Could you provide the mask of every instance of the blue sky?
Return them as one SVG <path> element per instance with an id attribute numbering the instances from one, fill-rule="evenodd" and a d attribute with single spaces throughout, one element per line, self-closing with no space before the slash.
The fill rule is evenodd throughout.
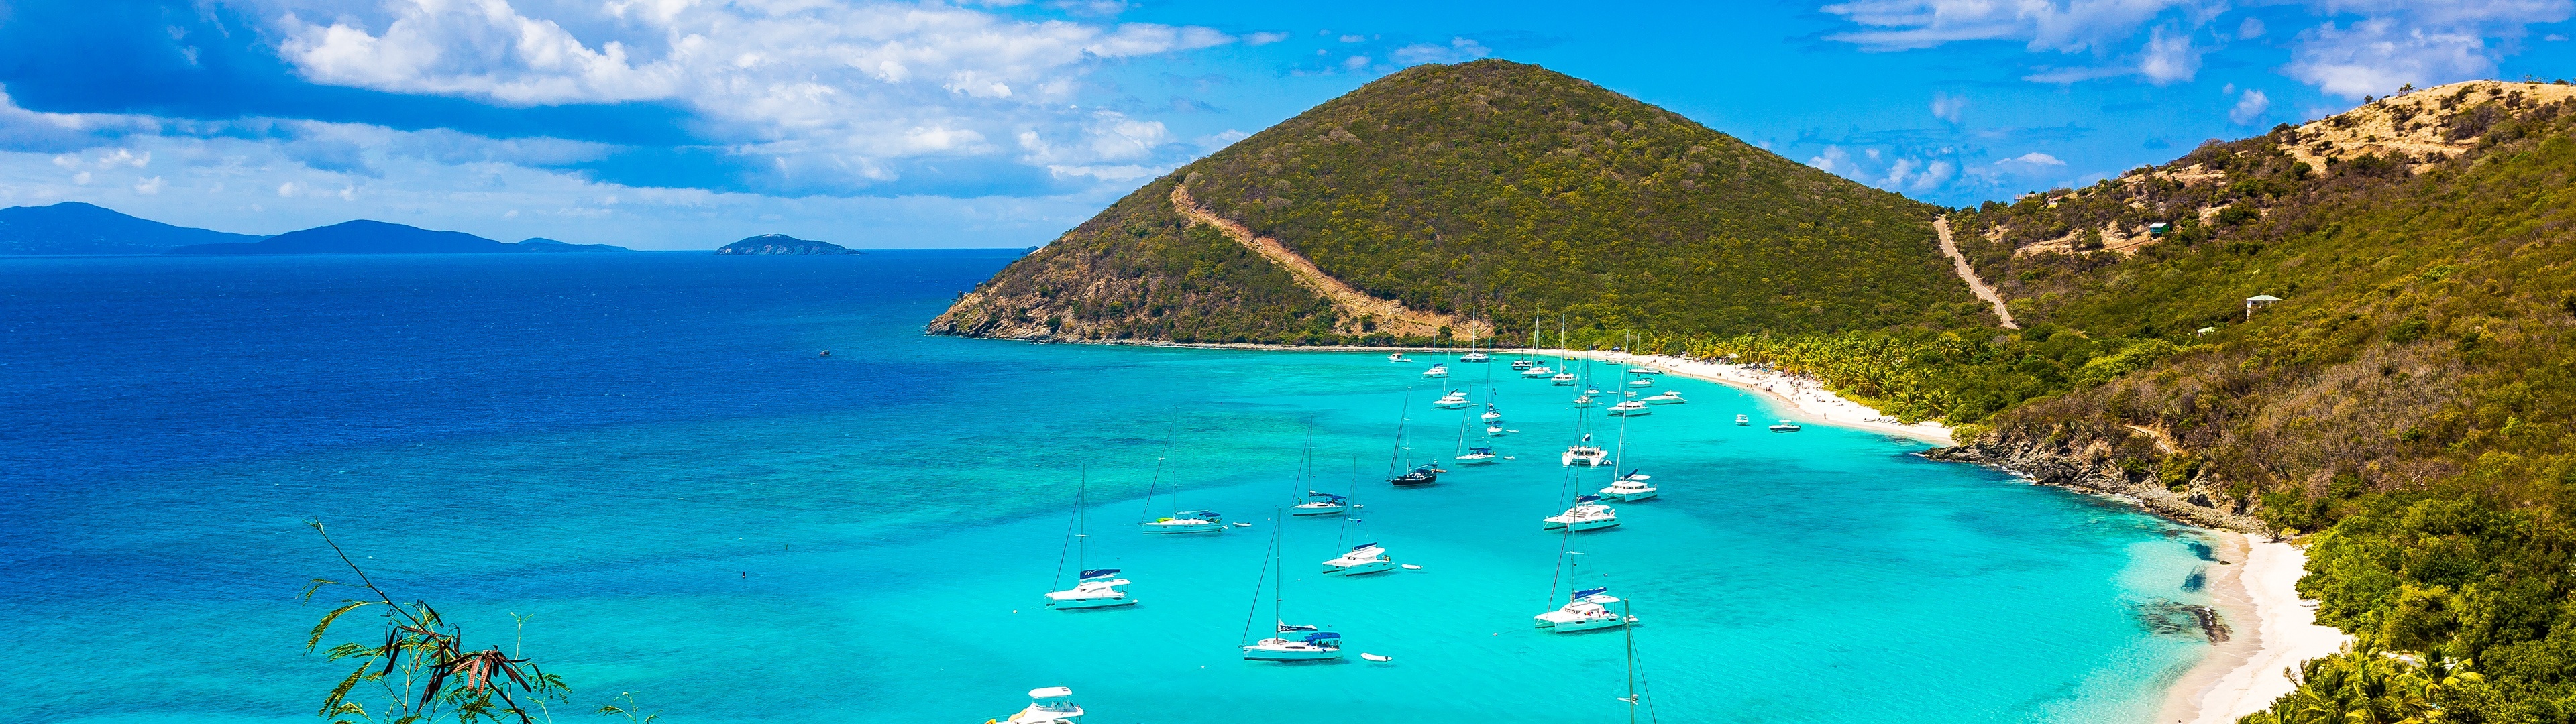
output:
<path id="1" fill-rule="evenodd" d="M 1490 57 L 1537 63 L 1665 107 L 1796 160 L 1930 202 L 1956 206 L 2094 179 L 2177 156 L 2207 138 L 2233 138 L 2341 110 L 2399 88 L 2475 78 L 2576 77 L 2576 0 L 1863 0 L 1620 5 L 1495 2 L 839 2 L 832 0 L 258 0 L 187 2 L 0 0 L 0 206 L 85 201 L 176 224 L 267 234 L 362 217 L 511 239 L 533 236 L 661 249 L 709 248 L 755 233 L 785 233 L 869 248 L 1040 245 L 1151 177 L 1403 66 Z"/>

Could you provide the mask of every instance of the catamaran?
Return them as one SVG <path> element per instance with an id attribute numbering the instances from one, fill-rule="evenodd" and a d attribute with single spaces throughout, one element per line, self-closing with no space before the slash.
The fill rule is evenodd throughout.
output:
<path id="1" fill-rule="evenodd" d="M 1429 368 L 1422 372 L 1421 376 L 1425 378 L 1445 378 L 1449 375 L 1448 366 L 1444 363 L 1435 363 Z"/>
<path id="2" fill-rule="evenodd" d="M 1802 430 L 1801 426 L 1785 419 L 1778 422 L 1780 423 L 1769 426 L 1770 431 L 1782 433 L 1796 432 Z"/>
<path id="3" fill-rule="evenodd" d="M 1558 515 L 1544 518 L 1542 530 L 1586 531 L 1613 527 L 1619 524 L 1615 510 L 1606 505 L 1600 504 L 1601 497 L 1597 495 L 1584 495 L 1577 498 L 1575 506 Z"/>
<path id="4" fill-rule="evenodd" d="M 1660 405 L 1667 404 L 1679 404 L 1688 402 L 1676 391 L 1666 391 L 1659 394 L 1643 398 L 1642 401 L 1648 404 Z"/>
<path id="5" fill-rule="evenodd" d="M 1574 386 L 1578 378 L 1572 373 L 1566 372 L 1564 373 L 1558 373 L 1550 377 L 1552 385 L 1557 386 Z"/>
<path id="6" fill-rule="evenodd" d="M 1072 691 L 1067 687 L 1058 686 L 1032 690 L 1028 694 L 1033 701 L 1021 711 L 1003 719 L 989 720 L 986 724 L 1078 724 L 1085 713 L 1081 707 L 1069 701 Z"/>
<path id="7" fill-rule="evenodd" d="M 1624 400 L 1613 405 L 1607 410 L 1608 414 L 1621 417 L 1646 415 L 1652 412 L 1645 403 L 1637 400 Z"/>
<path id="8" fill-rule="evenodd" d="M 1628 474 L 1620 477 L 1609 486 L 1600 490 L 1599 495 L 1605 499 L 1623 502 L 1634 502 L 1655 497 L 1658 489 L 1646 483 L 1652 476 L 1633 470 Z"/>
<path id="9" fill-rule="evenodd" d="M 1655 384 L 1653 378 L 1649 377 L 1640 377 L 1627 383 L 1629 387 L 1651 387 Z"/>
<path id="10" fill-rule="evenodd" d="M 1521 376 L 1525 378 L 1548 378 L 1557 374 L 1555 370 L 1548 367 L 1542 363 L 1522 370 Z"/>
<path id="11" fill-rule="evenodd" d="M 1329 575 L 1354 576 L 1395 570 L 1397 565 L 1380 545 L 1372 542 L 1358 545 L 1336 558 L 1322 562 L 1322 574 Z"/>
<path id="12" fill-rule="evenodd" d="M 1518 371 L 1524 371 L 1530 369 L 1538 363 L 1528 359 L 1520 359 L 1511 363 L 1511 369 Z"/>
<path id="13" fill-rule="evenodd" d="M 1265 557 L 1262 577 L 1268 579 L 1273 589 L 1273 631 L 1266 638 L 1239 644 L 1243 657 L 1248 660 L 1283 661 L 1329 660 L 1342 658 L 1340 634 L 1320 631 L 1318 626 L 1286 624 L 1282 610 L 1285 572 L 1282 562 L 1284 554 L 1281 533 L 1285 526 L 1273 526 L 1273 534 Z M 1247 617 L 1243 638 L 1247 640 L 1260 608 L 1256 600 Z"/>
<path id="14" fill-rule="evenodd" d="M 1406 357 L 1401 351 L 1390 353 L 1386 358 L 1388 362 L 1409 362 L 1414 361 Z"/>
<path id="15" fill-rule="evenodd" d="M 1078 485 L 1072 519 L 1060 558 L 1056 579 L 1059 583 L 1067 552 L 1078 573 L 1076 584 L 1071 588 L 1051 591 L 1045 594 L 1045 608 L 1064 610 L 1113 607 L 1136 604 L 1137 600 L 1118 587 L 1131 584 L 1130 580 L 1120 577 L 1120 569 L 1085 569 L 1087 542 L 1087 473 Z"/>
<path id="16" fill-rule="evenodd" d="M 1607 587 L 1576 590 L 1568 603 L 1558 609 L 1534 616 L 1535 628 L 1560 633 L 1616 627 L 1636 623 L 1636 617 L 1609 610 L 1610 606 L 1622 603 L 1621 599 L 1606 594 Z"/>
<path id="17" fill-rule="evenodd" d="M 1599 446 L 1581 443 L 1570 446 L 1562 456 L 1563 465 L 1568 466 L 1596 467 L 1610 464 L 1608 452 Z"/>
<path id="18" fill-rule="evenodd" d="M 1503 416 L 1494 404 L 1488 403 L 1486 407 L 1486 411 L 1479 416 L 1482 421 L 1490 424 L 1502 421 Z"/>
<path id="19" fill-rule="evenodd" d="M 1472 407 L 1473 403 L 1466 390 L 1452 390 L 1435 401 L 1432 406 L 1438 409 L 1461 409 Z"/>
<path id="20" fill-rule="evenodd" d="M 1595 406 L 1597 402 L 1592 394 L 1588 393 L 1577 396 L 1572 402 L 1572 406 L 1579 408 L 1587 408 Z"/>

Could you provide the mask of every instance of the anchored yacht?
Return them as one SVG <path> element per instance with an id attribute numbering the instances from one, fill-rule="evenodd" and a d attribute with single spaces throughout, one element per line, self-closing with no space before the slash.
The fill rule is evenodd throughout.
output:
<path id="1" fill-rule="evenodd" d="M 1046 593 L 1046 608 L 1063 610 L 1111 607 L 1136 604 L 1137 600 L 1118 587 L 1132 583 L 1127 579 L 1118 577 L 1119 569 L 1082 570 L 1080 579 L 1074 588 Z"/>
<path id="2" fill-rule="evenodd" d="M 1142 532 L 1150 534 L 1217 533 L 1227 528 L 1221 520 L 1221 514 L 1207 510 L 1177 511 L 1173 515 L 1141 523 Z"/>
<path id="3" fill-rule="evenodd" d="M 1577 498 L 1576 505 L 1563 513 L 1543 519 L 1543 530 L 1585 531 L 1612 527 L 1619 524 L 1615 511 L 1608 506 L 1600 504 L 1601 495 L 1585 495 Z"/>
<path id="4" fill-rule="evenodd" d="M 1461 409 L 1472 406 L 1472 402 L 1469 398 L 1467 392 L 1463 390 L 1453 390 L 1436 400 L 1431 405 L 1438 409 Z"/>
<path id="5" fill-rule="evenodd" d="M 1085 712 L 1081 707 L 1069 701 L 1072 691 L 1067 687 L 1060 686 L 1031 690 L 1028 695 L 1034 700 L 1026 708 L 1006 718 L 992 721 L 987 724 L 1078 724 Z"/>
<path id="6" fill-rule="evenodd" d="M 1676 391 L 1666 391 L 1659 394 L 1643 398 L 1642 401 L 1648 404 L 1660 405 L 1665 404 L 1679 404 L 1688 402 Z"/>
<path id="7" fill-rule="evenodd" d="M 1646 415 L 1652 412 L 1645 403 L 1637 400 L 1626 400 L 1615 404 L 1608 409 L 1607 414 L 1614 416 L 1639 416 Z"/>
<path id="8" fill-rule="evenodd" d="M 1606 595 L 1606 587 L 1579 590 L 1574 593 L 1569 603 L 1556 610 L 1534 616 L 1536 628 L 1559 633 L 1616 627 L 1636 623 L 1637 618 L 1610 611 L 1609 606 L 1620 603 L 1620 599 Z"/>
<path id="9" fill-rule="evenodd" d="M 1304 502 L 1290 508 L 1290 514 L 1297 516 L 1317 516 L 1342 514 L 1349 509 L 1348 499 L 1344 496 L 1313 491 L 1309 491 Z"/>
<path id="10" fill-rule="evenodd" d="M 1456 462 L 1461 465 L 1478 465 L 1491 464 L 1499 460 L 1499 456 L 1491 447 L 1469 447 L 1466 452 L 1455 457 Z"/>
<path id="11" fill-rule="evenodd" d="M 1609 456 L 1606 450 L 1598 446 L 1586 444 L 1571 445 L 1562 456 L 1563 464 L 1567 466 L 1576 466 L 1595 467 L 1610 464 Z"/>
<path id="12" fill-rule="evenodd" d="M 1600 490 L 1600 497 L 1623 502 L 1634 502 L 1655 497 L 1658 489 L 1646 483 L 1652 477 L 1639 472 L 1634 471 L 1616 480 L 1611 485 Z"/>
<path id="13" fill-rule="evenodd" d="M 1367 543 L 1356 546 L 1337 558 L 1322 562 L 1322 573 L 1326 575 L 1354 576 L 1395 570 L 1397 565 L 1381 546 L 1375 543 Z"/>

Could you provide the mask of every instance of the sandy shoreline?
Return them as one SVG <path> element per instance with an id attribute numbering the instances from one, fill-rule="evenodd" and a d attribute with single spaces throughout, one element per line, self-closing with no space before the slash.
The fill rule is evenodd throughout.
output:
<path id="1" fill-rule="evenodd" d="M 2220 544 L 2218 558 L 2235 565 L 2211 566 L 2209 581 L 2214 601 L 2235 633 L 2228 642 L 2219 644 L 2173 685 L 2156 721 L 2195 724 L 2225 724 L 2263 709 L 2295 687 L 2285 672 L 2303 661 L 2337 653 L 2350 638 L 2341 631 L 2314 623 L 2314 605 L 2300 598 L 2294 586 L 2304 572 L 2305 554 L 2295 545 L 2252 534 L 2212 531 Z"/>
<path id="2" fill-rule="evenodd" d="M 2286 671 L 2303 661 L 2336 653 L 2350 638 L 2339 630 L 2315 624 L 2313 604 L 2299 598 L 2294 586 L 2304 572 L 2305 553 L 2293 544 L 2235 531 L 2204 529 L 2212 539 L 2214 556 L 2226 564 L 2208 566 L 2206 585 L 2231 634 L 2170 685 L 2155 721 L 2159 724 L 2225 724 L 2268 707 L 2273 700 L 2295 688 Z M 1813 379 L 1753 367 L 1669 356 L 1551 349 L 1485 349 L 1495 356 L 1527 354 L 1590 359 L 1624 365 L 1652 365 L 1669 373 L 1760 393 L 1786 405 L 1793 420 L 1902 436 L 1946 446 L 1956 444 L 1948 427 L 1932 422 L 1906 424 L 1828 391 Z M 1439 353 L 1420 347 L 1306 347 L 1259 344 L 1166 344 L 1156 346 L 1317 351 Z"/>

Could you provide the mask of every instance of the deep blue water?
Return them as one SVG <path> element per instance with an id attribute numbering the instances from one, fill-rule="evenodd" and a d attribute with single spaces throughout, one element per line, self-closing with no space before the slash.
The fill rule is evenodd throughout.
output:
<path id="1" fill-rule="evenodd" d="M 1570 475 L 1553 460 L 1576 426 L 1563 389 L 1511 377 L 1489 387 L 1522 434 L 1500 442 L 1518 461 L 1453 473 L 1436 489 L 1391 491 L 1381 484 L 1401 415 L 1415 456 L 1450 452 L 1462 418 L 1426 407 L 1439 386 L 1375 355 L 1087 347 L 925 337 L 917 330 L 952 297 L 1013 258 L 1005 252 L 887 252 L 840 258 L 722 258 L 701 254 L 379 257 L 0 259 L 0 651 L 0 721 L 304 721 L 342 669 L 300 649 L 318 608 L 295 600 L 305 579 L 341 573 L 302 520 L 319 519 L 396 595 L 431 599 L 483 643 L 513 640 L 573 683 L 567 721 L 628 690 L 670 721 L 977 721 L 1016 709 L 1026 688 L 1070 684 L 1100 723 L 1556 720 L 1624 717 L 1624 636 L 1537 634 L 1525 622 L 1565 589 L 1559 538 L 1536 530 L 1571 488 L 1600 487 L 1606 472 Z M 1637 643 L 1665 721 L 2146 721 L 2168 680 L 2206 647 L 2142 628 L 2131 607 L 2157 597 L 2195 601 L 2196 536 L 2125 508 L 1909 455 L 1921 445 L 1822 426 L 1783 436 L 1730 422 L 1780 414 L 1723 387 L 1672 379 L 1693 401 L 1631 423 L 1631 458 L 1657 475 L 1664 498 L 1622 507 L 1622 528 L 1578 537 L 1575 575 L 1633 598 Z M 1358 490 L 1361 523 L 1299 519 L 1287 525 L 1289 616 L 1329 625 L 1395 664 L 1261 665 L 1234 656 L 1274 509 L 1309 481 L 1294 479 L 1311 424 L 1318 487 Z M 1058 562 L 1073 479 L 1091 479 L 1091 563 L 1127 568 L 1142 606 L 1080 615 L 1034 609 Z M 1134 520 L 1174 504 L 1141 499 L 1168 437 L 1164 489 L 1257 525 L 1194 541 L 1134 535 Z M 1328 581 L 1309 572 L 1355 536 L 1380 541 L 1421 572 Z"/>

